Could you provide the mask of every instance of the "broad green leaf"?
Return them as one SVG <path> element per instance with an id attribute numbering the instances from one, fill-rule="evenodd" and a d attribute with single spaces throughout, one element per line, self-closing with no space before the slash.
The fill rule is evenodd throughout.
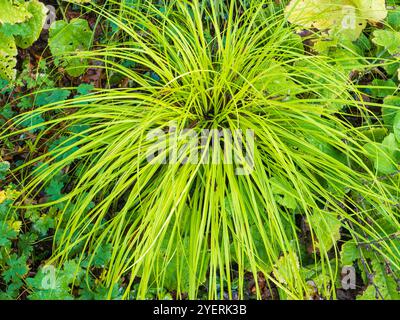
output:
<path id="1" fill-rule="evenodd" d="M 398 8 L 388 11 L 388 15 L 387 20 L 389 25 L 393 28 L 398 31 L 400 31 L 400 9 L 398 6 Z"/>
<path id="2" fill-rule="evenodd" d="M 373 36 L 372 40 L 375 44 L 383 47 L 387 49 L 390 54 L 394 55 L 400 53 L 400 32 L 388 30 L 376 30 L 373 32 Z"/>
<path id="3" fill-rule="evenodd" d="M 254 83 L 255 88 L 261 91 L 265 91 L 268 94 L 272 96 L 281 95 L 285 96 L 294 95 L 301 91 L 301 88 L 297 85 L 290 79 L 288 71 L 282 66 L 277 63 L 269 64 L 271 63 L 266 63 L 265 65 L 261 65 L 259 72 L 260 76 L 259 80 Z"/>
<path id="4" fill-rule="evenodd" d="M 360 251 L 355 242 L 353 241 L 347 241 L 342 245 L 341 252 L 341 261 L 343 266 L 349 266 L 353 264 L 353 262 L 360 258 Z"/>
<path id="5" fill-rule="evenodd" d="M 48 10 L 45 5 L 37 0 L 33 0 L 28 3 L 27 8 L 32 17 L 21 25 L 28 31 L 26 36 L 15 36 L 15 40 L 18 47 L 25 49 L 31 46 L 39 37 L 46 20 Z"/>
<path id="6" fill-rule="evenodd" d="M 364 290 L 363 294 L 357 297 L 357 300 L 376 300 L 377 298 L 377 293 L 375 287 L 373 285 L 369 285 L 365 291 Z"/>
<path id="7" fill-rule="evenodd" d="M 94 267 L 103 268 L 107 265 L 112 255 L 112 245 L 110 244 L 102 244 L 99 249 L 95 252 L 93 259 L 93 265 Z"/>
<path id="8" fill-rule="evenodd" d="M 71 91 L 64 89 L 57 89 L 55 90 L 38 93 L 35 99 L 35 106 L 43 106 L 48 104 L 55 103 L 66 100 L 69 96 L 71 93 Z"/>
<path id="9" fill-rule="evenodd" d="M 386 96 L 384 100 L 384 104 L 382 108 L 382 115 L 384 122 L 386 126 L 393 127 L 395 118 L 396 116 L 400 111 L 400 97 L 396 96 Z"/>
<path id="10" fill-rule="evenodd" d="M 388 80 L 374 79 L 372 82 L 373 86 L 371 89 L 373 97 L 374 96 L 380 98 L 384 98 L 391 95 L 396 91 L 397 87 L 396 83 L 392 80 Z"/>
<path id="11" fill-rule="evenodd" d="M 296 199 L 294 196 L 296 193 L 293 188 L 288 182 L 283 180 L 276 177 L 272 177 L 270 180 L 272 191 L 274 195 L 277 202 L 281 205 L 289 209 L 295 210 L 297 208 L 297 204 Z"/>
<path id="12" fill-rule="evenodd" d="M 367 143 L 364 147 L 369 154 L 369 158 L 374 164 L 375 169 L 382 174 L 391 174 L 397 171 L 398 164 L 399 160 L 399 146 L 395 138 L 394 134 L 390 134 L 390 135 L 386 137 L 382 143 Z"/>
<path id="13" fill-rule="evenodd" d="M 317 211 L 312 215 L 310 216 L 308 222 L 310 226 L 314 232 L 317 240 L 315 247 L 325 252 L 330 250 L 336 243 L 341 238 L 340 233 L 341 223 L 334 213 L 325 211 Z"/>
<path id="14" fill-rule="evenodd" d="M 63 66 L 70 75 L 77 77 L 83 74 L 86 70 L 87 60 L 79 57 L 79 51 L 84 51 L 89 49 L 91 40 L 92 33 L 87 21 L 83 19 L 73 19 L 68 23 L 64 21 L 57 21 L 51 25 L 49 33 L 49 43 L 50 49 L 55 59 L 55 64 L 58 66 Z"/>
<path id="15" fill-rule="evenodd" d="M 0 24 L 8 23 L 13 24 L 17 23 L 21 23 L 32 17 L 31 13 L 27 10 L 28 2 L 20 3 L 15 2 L 17 1 L 7 0 L 0 0 Z"/>
<path id="16" fill-rule="evenodd" d="M 14 240 L 17 235 L 16 231 L 11 227 L 9 225 L 7 222 L 0 221 L 0 247 L 8 247 L 11 245 L 11 241 L 13 238 Z"/>
<path id="17" fill-rule="evenodd" d="M 15 67 L 17 62 L 16 57 L 17 53 L 18 53 L 14 38 L 13 36 L 8 36 L 1 32 L 0 33 L 0 78 L 11 81 L 15 79 L 16 73 Z"/>
<path id="18" fill-rule="evenodd" d="M 400 111 L 398 111 L 396 117 L 395 115 L 393 126 L 394 130 L 394 134 L 398 142 L 400 143 Z"/>
<path id="19" fill-rule="evenodd" d="M 349 2 L 354 5 L 359 10 L 360 16 L 361 18 L 366 19 L 370 22 L 375 23 L 383 20 L 387 17 L 387 13 L 386 4 L 385 0 L 349 0 L 351 1 L 346 1 L 344 2 Z"/>

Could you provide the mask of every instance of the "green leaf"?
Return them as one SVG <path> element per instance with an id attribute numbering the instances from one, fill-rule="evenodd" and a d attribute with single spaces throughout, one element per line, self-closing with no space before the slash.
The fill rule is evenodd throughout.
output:
<path id="1" fill-rule="evenodd" d="M 259 80 L 254 82 L 254 87 L 259 90 L 267 92 L 270 96 L 278 96 L 295 95 L 302 89 L 290 79 L 289 72 L 283 67 L 273 60 L 273 63 L 269 62 L 261 65 L 259 72 Z"/>
<path id="2" fill-rule="evenodd" d="M 77 93 L 80 95 L 86 95 L 90 93 L 94 88 L 95 87 L 91 84 L 83 83 L 77 87 Z"/>
<path id="3" fill-rule="evenodd" d="M 2 161 L 4 162 L 0 162 L 0 181 L 5 179 L 9 169 L 10 169 L 10 163 L 7 161 Z"/>
<path id="4" fill-rule="evenodd" d="M 63 266 L 63 270 L 61 274 L 61 280 L 59 280 L 63 282 L 63 285 L 67 286 L 70 284 L 74 283 L 79 284 L 81 280 L 85 273 L 75 260 L 70 260 L 65 262 Z"/>
<path id="5" fill-rule="evenodd" d="M 393 124 L 394 133 L 395 137 L 400 144 L 400 111 L 398 111 L 394 119 Z"/>
<path id="6" fill-rule="evenodd" d="M 33 300 L 73 300 L 73 296 L 71 294 L 70 289 L 67 282 L 61 280 L 61 273 L 54 268 L 54 274 L 47 270 L 48 269 L 41 268 L 35 276 L 34 278 L 27 278 L 26 281 L 27 285 L 31 288 L 32 292 L 28 297 L 28 299 Z"/>
<path id="7" fill-rule="evenodd" d="M 15 40 L 18 47 L 25 49 L 31 46 L 39 37 L 45 23 L 48 11 L 45 5 L 37 0 L 32 0 L 28 3 L 27 8 L 29 12 L 32 16 L 30 19 L 23 23 L 21 27 L 27 30 L 27 33 L 24 35 L 16 35 Z"/>
<path id="8" fill-rule="evenodd" d="M 100 267 L 104 268 L 110 260 L 112 251 L 112 245 L 110 244 L 104 244 L 100 246 L 100 247 L 96 252 L 93 258 L 93 266 L 101 268 Z"/>
<path id="9" fill-rule="evenodd" d="M 49 230 L 54 228 L 55 227 L 55 223 L 54 218 L 53 218 L 48 215 L 42 215 L 33 225 L 33 229 L 37 231 L 40 235 L 44 236 L 47 235 L 47 234 Z"/>
<path id="10" fill-rule="evenodd" d="M 393 127 L 395 118 L 396 116 L 400 111 L 400 97 L 396 96 L 386 96 L 384 100 L 384 104 L 382 108 L 382 114 L 385 125 L 390 126 L 388 127 Z"/>
<path id="11" fill-rule="evenodd" d="M 38 93 L 35 99 L 35 105 L 38 106 L 42 106 L 53 103 L 64 101 L 70 96 L 71 92 L 71 91 L 64 89 L 57 89 L 48 92 L 44 92 Z"/>
<path id="12" fill-rule="evenodd" d="M 16 281 L 22 278 L 29 270 L 29 269 L 26 263 L 27 258 L 24 256 L 22 256 L 18 258 L 16 254 L 12 254 L 8 260 L 6 262 L 7 266 L 6 270 L 2 273 L 3 277 L 6 282 Z"/>
<path id="13" fill-rule="evenodd" d="M 308 222 L 310 226 L 314 232 L 318 241 L 315 245 L 316 248 L 321 250 L 325 252 L 330 250 L 336 243 L 340 238 L 340 233 L 341 223 L 335 214 L 331 212 L 323 211 L 317 211 L 312 215 L 310 216 Z"/>
<path id="14" fill-rule="evenodd" d="M 371 263 L 373 271 L 373 280 L 375 286 L 370 285 L 366 290 L 361 296 L 357 297 L 358 300 L 381 300 L 383 296 L 383 300 L 400 300 L 400 295 L 397 283 L 391 274 L 388 274 L 386 270 L 385 263 L 380 261 L 377 257 L 371 259 Z M 376 290 L 375 285 L 378 288 L 380 295 Z"/>
<path id="15" fill-rule="evenodd" d="M 34 126 L 36 126 L 44 122 L 46 122 L 45 121 L 40 113 L 32 113 L 28 116 L 30 117 L 23 118 L 25 119 L 20 123 L 22 127 L 28 128 Z M 45 127 L 41 126 L 39 126 L 29 130 L 32 132 L 37 132 L 43 129 Z"/>
<path id="16" fill-rule="evenodd" d="M 395 8 L 397 9 L 391 10 L 388 13 L 387 21 L 390 26 L 394 29 L 398 31 L 400 31 L 400 8 Z"/>
<path id="17" fill-rule="evenodd" d="M 384 98 L 388 96 L 393 95 L 397 88 L 397 87 L 396 83 L 392 80 L 388 80 L 374 79 L 372 83 L 374 87 L 371 88 L 372 95 L 379 98 Z"/>
<path id="18" fill-rule="evenodd" d="M 347 241 L 342 245 L 341 252 L 341 261 L 343 266 L 349 266 L 353 264 L 353 262 L 360 258 L 360 251 L 355 242 L 353 241 Z"/>
<path id="19" fill-rule="evenodd" d="M 22 253 L 24 255 L 29 256 L 33 251 L 33 244 L 37 241 L 38 237 L 35 233 L 31 232 L 28 233 L 20 235 L 18 241 L 18 248 Z"/>
<path id="20" fill-rule="evenodd" d="M 372 40 L 375 44 L 383 47 L 388 50 L 389 53 L 393 55 L 400 53 L 400 32 L 388 30 L 376 30 L 373 32 L 373 36 Z"/>
<path id="21" fill-rule="evenodd" d="M 32 17 L 31 13 L 27 9 L 29 3 L 25 2 L 21 3 L 14 3 L 17 1 L 4 0 L 0 0 L 0 24 L 11 23 L 9 24 L 21 23 Z"/>
<path id="22" fill-rule="evenodd" d="M 397 165 L 399 161 L 399 146 L 395 138 L 394 134 L 390 134 L 390 135 L 386 137 L 382 143 L 369 143 L 364 146 L 365 150 L 369 153 L 369 158 L 373 163 L 376 170 L 380 173 L 386 175 L 395 173 L 397 170 Z"/>
<path id="23" fill-rule="evenodd" d="M 362 295 L 358 296 L 357 299 L 358 300 L 376 300 L 377 298 L 377 293 L 375 287 L 373 285 L 369 285 Z"/>
<path id="24" fill-rule="evenodd" d="M 17 62 L 16 57 L 17 53 L 17 49 L 14 38 L 13 36 L 8 36 L 0 31 L 0 78 L 10 81 L 14 80 L 16 76 L 16 72 L 15 67 Z"/>
<path id="25" fill-rule="evenodd" d="M 17 235 L 17 232 L 6 222 L 0 221 L 0 247 L 10 247 L 11 243 L 11 240 L 15 239 Z"/>
<path id="26" fill-rule="evenodd" d="M 291 252 L 280 257 L 274 267 L 273 273 L 275 278 L 281 283 L 284 284 L 289 284 L 293 283 L 293 274 L 295 274 L 296 273 L 292 270 L 298 270 L 300 267 L 299 261 L 297 255 L 293 252 Z"/>
<path id="27" fill-rule="evenodd" d="M 81 4 L 88 3 L 92 2 L 92 0 L 62 0 L 67 2 Z"/>
<path id="28" fill-rule="evenodd" d="M 297 202 L 295 197 L 294 196 L 296 193 L 290 183 L 276 177 L 272 177 L 270 180 L 272 191 L 275 196 L 276 201 L 281 205 L 289 209 L 295 210 L 297 207 Z"/>
<path id="29" fill-rule="evenodd" d="M 78 57 L 79 51 L 88 50 L 91 42 L 92 33 L 87 21 L 83 19 L 72 19 L 69 23 L 62 21 L 57 21 L 51 25 L 49 33 L 49 43 L 50 49 L 55 59 L 55 64 L 58 66 L 64 66 L 69 74 L 76 77 L 81 75 L 86 71 L 87 60 Z"/>

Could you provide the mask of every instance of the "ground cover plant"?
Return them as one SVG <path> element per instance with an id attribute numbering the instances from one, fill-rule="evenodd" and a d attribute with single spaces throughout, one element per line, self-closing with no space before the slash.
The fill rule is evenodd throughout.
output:
<path id="1" fill-rule="evenodd" d="M 0 297 L 6 299 L 380 299 L 399 299 L 400 245 L 399 195 L 400 131 L 400 1 L 306 1 L 227 0 L 223 1 L 67 1 L 49 2 L 0 0 L 0 37 L 0 75 L 2 79 L 0 114 Z M 233 158 L 227 159 L 227 149 Z"/>

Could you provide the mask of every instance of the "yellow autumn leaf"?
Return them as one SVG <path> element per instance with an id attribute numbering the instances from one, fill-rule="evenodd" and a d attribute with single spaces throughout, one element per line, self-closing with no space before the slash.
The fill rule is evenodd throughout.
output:
<path id="1" fill-rule="evenodd" d="M 368 20 L 370 22 L 375 23 L 384 20 L 387 16 L 387 11 L 386 7 L 385 0 L 353 0 L 350 2 L 353 2 L 356 8 L 358 8 L 359 12 L 359 16 L 360 18 Z"/>
<path id="2" fill-rule="evenodd" d="M 7 198 L 6 193 L 5 191 L 0 191 L 0 204 L 4 202 Z"/>
<path id="3" fill-rule="evenodd" d="M 285 11 L 289 22 L 308 28 L 316 28 L 321 30 L 329 28 L 336 24 L 341 22 L 342 16 L 342 6 L 343 1 L 339 0 L 330 1 L 312 0 L 292 0 L 286 8 Z"/>
<path id="4" fill-rule="evenodd" d="M 319 30 L 333 29 L 338 30 L 352 40 L 357 39 L 366 26 L 368 22 L 375 23 L 386 18 L 387 12 L 384 0 L 292 0 L 288 5 L 285 10 L 288 21 L 294 24 L 307 28 L 315 28 Z"/>
<path id="5" fill-rule="evenodd" d="M 15 221 L 11 224 L 11 228 L 16 232 L 19 233 L 21 229 L 22 223 L 21 221 Z"/>

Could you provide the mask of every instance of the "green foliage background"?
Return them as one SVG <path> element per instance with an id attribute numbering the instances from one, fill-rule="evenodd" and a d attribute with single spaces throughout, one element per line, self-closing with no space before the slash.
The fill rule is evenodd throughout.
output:
<path id="1" fill-rule="evenodd" d="M 111 1 L 86 1 L 82 6 L 67 0 L 58 10 L 58 19 L 46 34 L 42 29 L 47 12 L 38 0 L 22 1 L 0 0 L 0 26 L 0 123 L 5 130 L 0 136 L 0 298 L 5 299 L 60 299 L 185 298 L 191 289 L 190 297 L 211 298 L 262 298 L 269 291 L 269 298 L 339 298 L 341 267 L 352 265 L 357 271 L 357 290 L 351 293 L 351 298 L 364 299 L 399 299 L 400 249 L 399 211 L 400 117 L 400 1 L 386 0 L 387 17 L 382 21 L 374 21 L 363 6 L 369 1 L 342 1 L 341 5 L 353 5 L 361 12 L 367 12 L 361 17 L 363 28 L 356 35 L 329 21 L 313 9 L 313 26 L 325 25 L 320 30 L 304 31 L 310 27 L 307 22 L 279 17 L 277 42 L 284 33 L 290 34 L 287 56 L 296 61 L 298 51 L 321 58 L 320 63 L 336 75 L 336 79 L 321 76 L 322 66 L 307 64 L 300 54 L 296 68 L 276 57 L 263 67 L 270 71 L 268 80 L 250 71 L 252 85 L 278 103 L 287 103 L 309 90 L 318 95 L 303 99 L 309 106 L 322 97 L 326 103 L 323 115 L 335 127 L 334 115 L 342 116 L 366 137 L 361 148 L 365 154 L 356 164 L 367 167 L 373 177 L 366 181 L 364 196 L 373 191 L 372 200 L 354 196 L 345 206 L 364 207 L 368 217 L 357 225 L 356 210 L 350 209 L 350 216 L 342 216 L 340 205 L 334 204 L 330 210 L 317 210 L 296 224 L 292 222 L 303 208 L 294 182 L 279 175 L 270 179 L 271 204 L 277 205 L 285 232 L 297 248 L 290 253 L 280 252 L 273 258 L 267 249 L 265 235 L 255 223 L 243 232 L 250 235 L 255 258 L 225 253 L 228 261 L 218 251 L 202 255 L 204 265 L 212 264 L 216 270 L 202 270 L 194 276 L 183 260 L 187 253 L 197 247 L 187 234 L 180 239 L 175 230 L 165 234 L 147 265 L 150 272 L 135 270 L 137 278 L 148 278 L 145 284 L 130 277 L 129 271 L 124 272 L 124 262 L 116 263 L 115 245 L 106 234 L 111 218 L 107 215 L 92 222 L 85 219 L 99 207 L 99 202 L 113 194 L 112 188 L 96 199 L 91 190 L 76 184 L 88 168 L 85 162 L 74 168 L 69 161 L 85 152 L 82 137 L 92 137 L 91 126 L 97 126 L 96 121 L 78 121 L 78 117 L 89 117 L 96 112 L 79 112 L 93 102 L 103 109 L 102 99 L 145 99 L 130 88 L 153 88 L 149 95 L 152 99 L 173 72 L 162 66 L 164 55 L 133 32 L 157 32 L 157 22 L 167 18 L 182 25 L 176 32 L 191 30 L 186 16 L 168 16 L 173 4 L 160 1 L 127 0 L 119 3 Z M 275 13 L 287 8 L 289 1 L 220 1 L 217 7 L 210 7 L 210 1 L 198 1 L 198 7 L 223 25 L 236 22 L 235 14 L 256 7 L 261 26 Z M 319 127 L 300 128 L 309 134 L 308 151 L 314 154 L 323 154 L 344 171 L 347 164 L 341 142 L 324 136 Z M 27 52 L 37 39 L 48 44 L 47 53 L 34 62 Z M 347 111 L 343 106 L 349 88 L 358 90 L 350 93 L 363 102 L 365 114 L 354 114 L 356 103 L 350 103 Z M 131 46 L 154 54 L 143 71 L 140 64 L 144 56 L 130 56 L 124 49 Z M 55 264 L 56 285 L 49 289 L 42 286 L 48 275 L 43 268 L 49 261 Z M 205 22 L 204 35 L 198 37 L 210 44 L 222 45 L 226 39 L 220 39 Z M 241 211 L 234 196 L 223 195 L 225 212 Z M 184 70 L 176 52 L 172 50 L 168 58 L 172 69 Z M 336 185 L 326 185 L 326 191 L 315 194 L 346 193 L 339 180 Z M 105 71 L 101 80 L 87 77 L 93 64 Z M 89 227 L 75 229 L 76 210 Z M 230 272 L 217 271 L 217 266 L 228 269 L 227 264 L 244 266 Z M 243 220 L 255 221 L 251 209 L 246 208 Z M 291 73 L 296 72 L 308 85 L 307 91 Z M 160 36 L 157 40 L 160 47 L 168 48 L 168 42 Z M 234 38 L 233 44 L 245 48 L 245 44 Z M 381 209 L 373 206 L 374 202 L 389 205 Z M 331 7 L 333 1 L 319 1 L 319 5 L 326 3 Z M 166 111 L 155 110 L 154 118 Z M 260 285 L 259 278 L 267 280 L 267 285 Z M 242 252 L 232 243 L 230 250 Z M 352 84 L 342 83 L 342 79 L 351 79 Z M 181 206 L 180 212 L 194 209 Z M 183 242 L 172 248 L 175 239 Z M 88 244 L 77 239 L 92 239 Z M 241 35 L 247 35 L 243 30 L 235 30 Z M 193 83 L 204 79 L 192 77 Z M 113 92 L 109 96 L 101 88 Z M 260 200 L 249 199 L 251 205 Z M 109 207 L 117 212 L 117 204 Z M 226 237 L 218 241 L 231 241 Z M 35 187 L 33 192 L 26 185 Z"/>

